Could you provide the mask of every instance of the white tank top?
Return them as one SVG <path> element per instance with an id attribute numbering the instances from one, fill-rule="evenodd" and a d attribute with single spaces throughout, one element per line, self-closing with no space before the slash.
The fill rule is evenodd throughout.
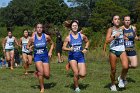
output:
<path id="1" fill-rule="evenodd" d="M 111 36 L 115 36 L 114 35 L 118 33 L 116 32 L 120 32 L 121 33 L 119 37 L 116 38 L 110 42 L 110 50 L 121 51 L 125 51 L 124 41 L 123 34 L 123 30 L 121 29 L 117 30 L 116 31 L 113 27 L 112 34 Z"/>
<path id="2" fill-rule="evenodd" d="M 14 49 L 14 42 L 15 38 L 12 36 L 10 39 L 7 35 L 6 40 L 5 50 L 6 49 Z"/>
<path id="3" fill-rule="evenodd" d="M 27 39 L 23 37 L 22 38 L 22 52 L 29 53 L 31 52 L 27 49 L 27 46 L 28 42 L 30 38 L 29 36 Z"/>

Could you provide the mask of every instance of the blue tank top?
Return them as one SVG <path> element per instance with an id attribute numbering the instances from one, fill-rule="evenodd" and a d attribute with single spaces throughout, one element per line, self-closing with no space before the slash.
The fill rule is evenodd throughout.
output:
<path id="1" fill-rule="evenodd" d="M 127 48 L 131 49 L 129 48 L 134 48 L 134 45 L 135 33 L 132 27 L 132 26 L 128 29 L 124 29 L 124 35 L 128 37 L 127 38 L 130 40 L 125 40 L 125 46 L 126 50 Z"/>
<path id="2" fill-rule="evenodd" d="M 46 46 L 47 48 L 47 43 L 46 39 L 45 34 L 42 34 L 42 37 L 39 41 L 38 39 L 36 34 L 35 33 L 34 46 L 34 53 L 37 54 L 43 54 L 47 53 L 47 49 Z"/>
<path id="3" fill-rule="evenodd" d="M 73 47 L 73 51 L 70 52 L 79 52 L 83 50 L 82 45 L 82 38 L 80 33 L 78 33 L 78 38 L 76 39 L 73 38 L 72 34 L 70 34 L 70 39 L 69 46 L 72 47 Z"/>

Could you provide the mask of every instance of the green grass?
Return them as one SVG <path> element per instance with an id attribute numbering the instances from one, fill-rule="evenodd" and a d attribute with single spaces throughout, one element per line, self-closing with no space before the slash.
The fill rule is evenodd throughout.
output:
<path id="1" fill-rule="evenodd" d="M 33 72 L 28 75 L 27 76 L 23 75 L 23 71 L 24 71 L 22 67 L 17 67 L 19 68 L 15 68 L 14 71 L 12 71 L 8 69 L 0 69 L 0 93 L 39 93 L 39 90 L 38 85 L 39 87 L 38 79 L 33 76 Z M 108 62 L 102 61 L 103 62 L 95 61 L 91 58 L 89 61 L 88 58 L 86 63 L 87 65 L 87 75 L 85 79 L 81 81 L 81 80 L 79 81 L 81 90 L 82 90 L 81 93 L 111 93 L 111 92 L 108 87 L 109 87 L 110 81 L 110 76 L 109 78 L 110 70 L 110 66 Z M 72 77 L 73 75 L 71 71 L 69 73 L 67 77 L 67 73 L 65 70 L 65 66 L 66 62 L 61 64 L 57 64 L 54 59 L 50 64 L 51 66 L 51 75 L 49 80 L 45 80 L 45 93 L 73 93 L 73 79 Z M 129 70 L 128 77 L 127 76 L 128 84 L 125 90 L 119 91 L 116 93 L 139 93 L 140 89 L 139 90 L 140 84 L 140 77 L 139 79 L 140 72 L 140 68 L 138 67 L 137 69 L 133 70 Z M 118 62 L 117 66 L 117 70 L 116 77 L 119 76 L 121 70 L 121 66 L 119 62 Z M 35 70 L 35 66 L 33 64 L 30 69 L 32 71 L 34 71 Z"/>

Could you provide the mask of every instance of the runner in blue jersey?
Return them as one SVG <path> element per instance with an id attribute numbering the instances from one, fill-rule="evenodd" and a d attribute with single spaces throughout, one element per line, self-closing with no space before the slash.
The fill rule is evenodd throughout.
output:
<path id="1" fill-rule="evenodd" d="M 111 81 L 111 85 L 110 87 L 111 91 L 117 91 L 116 85 L 115 82 L 116 65 L 117 58 L 118 56 L 121 60 L 122 68 L 122 70 L 118 86 L 121 88 L 124 88 L 125 86 L 124 82 L 123 81 L 123 80 L 126 76 L 128 69 L 128 63 L 127 56 L 125 50 L 124 42 L 123 29 L 119 27 L 120 25 L 120 19 L 118 15 L 115 15 L 114 17 L 113 15 L 112 22 L 114 26 L 109 28 L 106 36 L 106 42 L 104 43 L 108 44 L 106 43 L 110 43 L 110 50 L 109 59 L 111 67 L 111 75 L 110 73 Z"/>
<path id="2" fill-rule="evenodd" d="M 136 33 L 136 27 L 131 25 L 131 20 L 130 16 L 126 15 L 128 16 L 124 16 L 123 21 L 124 25 L 122 26 L 124 35 L 125 43 L 125 50 L 129 60 L 130 61 L 129 68 L 136 68 L 138 66 L 137 53 L 136 55 L 135 44 L 135 40 L 139 40 L 139 39 Z M 123 81 L 125 85 L 127 84 L 126 77 Z M 118 77 L 118 80 L 120 80 L 120 77 Z"/>
<path id="3" fill-rule="evenodd" d="M 23 32 L 23 37 L 20 38 L 20 43 L 19 41 L 20 46 L 22 49 L 22 56 L 24 64 L 23 62 L 23 64 L 25 71 L 25 75 L 29 74 L 28 73 L 28 71 L 27 71 L 29 67 L 30 64 L 31 66 L 32 62 L 32 51 L 30 51 L 27 49 L 27 45 L 29 41 L 30 37 L 29 34 L 28 29 L 24 29 Z M 31 47 L 30 46 L 30 48 L 31 48 Z"/>
<path id="4" fill-rule="evenodd" d="M 27 49 L 30 49 L 30 45 L 31 47 L 33 43 L 34 47 L 34 60 L 38 73 L 38 77 L 40 85 L 40 92 L 43 93 L 44 93 L 44 78 L 49 79 L 50 75 L 50 70 L 49 61 L 49 57 L 53 56 L 52 55 L 52 51 L 54 47 L 54 44 L 52 40 L 49 35 L 47 35 L 43 33 L 42 34 L 43 29 L 43 25 L 41 24 L 37 24 L 35 30 L 36 30 L 36 34 L 34 34 L 34 36 L 30 38 L 30 39 L 27 45 Z M 47 48 L 48 44 L 52 45 L 50 46 L 50 50 L 48 52 Z"/>
<path id="5" fill-rule="evenodd" d="M 3 40 L 3 45 L 2 43 L 4 53 L 6 57 L 6 61 L 9 62 L 10 66 L 10 69 L 13 70 L 14 68 L 14 54 L 15 42 L 17 46 L 18 44 L 18 42 L 16 38 L 12 35 L 12 31 L 8 31 L 8 36 L 4 38 L 6 39 Z"/>
<path id="6" fill-rule="evenodd" d="M 74 75 L 74 79 L 75 91 L 78 92 L 80 91 L 80 89 L 78 85 L 78 82 L 79 78 L 85 77 L 86 73 L 86 67 L 85 62 L 84 53 L 86 53 L 89 46 L 89 42 L 87 37 L 85 35 L 78 32 L 78 22 L 74 20 L 74 21 L 71 22 L 71 31 L 70 33 L 66 38 L 63 45 L 63 50 L 69 51 L 69 53 L 68 60 L 73 71 Z M 84 40 L 85 41 L 85 45 L 84 49 L 82 46 Z M 67 45 L 71 46 L 68 49 Z"/>
<path id="7" fill-rule="evenodd" d="M 129 69 L 130 68 L 136 68 L 138 64 L 136 51 L 135 48 L 135 41 L 133 40 L 139 40 L 139 39 L 136 34 L 136 27 L 131 25 L 131 21 L 130 16 L 125 16 L 123 22 L 124 20 L 124 27 L 123 25 L 124 31 L 124 35 L 126 39 L 125 42 L 125 49 L 128 57 L 130 61 Z"/>

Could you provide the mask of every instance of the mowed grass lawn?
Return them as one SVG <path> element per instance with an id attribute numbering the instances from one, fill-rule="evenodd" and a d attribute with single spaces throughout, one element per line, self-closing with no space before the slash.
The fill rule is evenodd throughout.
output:
<path id="1" fill-rule="evenodd" d="M 13 72 L 9 69 L 0 69 L 0 93 L 39 93 L 39 84 L 38 79 L 34 77 L 33 72 L 35 69 L 34 63 L 30 69 L 30 74 L 26 76 L 23 74 L 23 70 L 24 71 L 22 67 L 15 68 Z M 87 60 L 86 64 L 87 66 L 87 75 L 85 79 L 79 81 L 81 90 L 81 93 L 111 93 L 110 88 L 109 90 L 110 80 L 110 66 L 108 62 L 96 62 L 92 60 Z M 73 88 L 73 75 L 71 71 L 70 71 L 68 75 L 67 72 L 65 70 L 65 66 L 67 62 L 60 64 L 59 64 L 55 62 L 51 62 L 51 75 L 49 80 L 45 80 L 45 93 L 74 93 Z M 128 83 L 126 87 L 126 89 L 118 91 L 118 93 L 140 93 L 140 67 L 137 67 L 139 68 L 133 70 L 129 70 L 128 76 L 127 77 Z M 121 66 L 119 62 L 118 62 L 116 75 L 119 76 L 119 74 L 121 70 Z"/>

